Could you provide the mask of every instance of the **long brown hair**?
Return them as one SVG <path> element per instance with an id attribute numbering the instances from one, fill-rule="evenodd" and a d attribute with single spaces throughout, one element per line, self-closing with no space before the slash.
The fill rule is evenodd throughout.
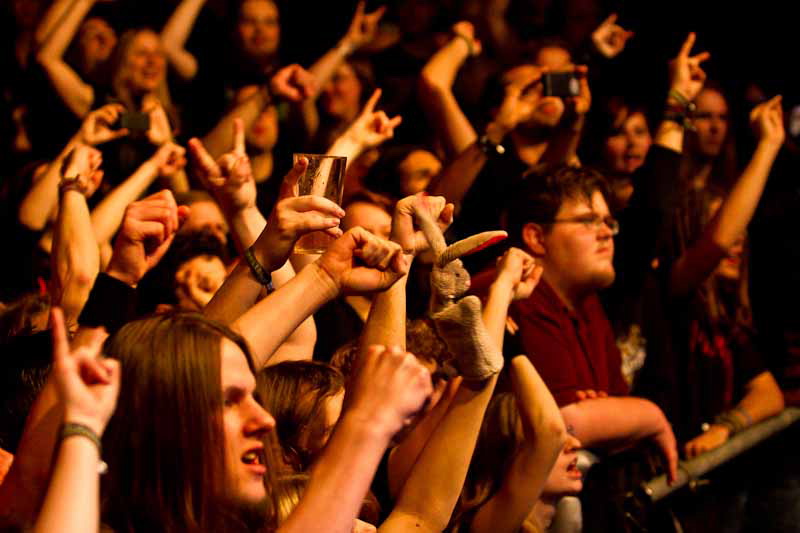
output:
<path id="1" fill-rule="evenodd" d="M 320 450 L 317 444 L 326 431 L 324 409 L 326 400 L 334 396 L 344 389 L 344 377 L 340 371 L 327 364 L 314 361 L 289 361 L 265 368 L 257 377 L 257 389 L 265 409 L 272 414 L 276 421 L 276 429 L 286 465 L 296 472 L 308 470 Z"/>
<path id="2" fill-rule="evenodd" d="M 221 339 L 230 339 L 242 349 L 252 372 L 254 368 L 249 350 L 243 338 L 225 326 L 194 313 L 177 313 L 156 316 L 132 322 L 124 326 L 106 343 L 106 354 L 120 360 L 122 371 L 121 388 L 117 407 L 103 438 L 103 449 L 110 470 L 103 483 L 103 509 L 105 521 L 118 532 L 158 531 L 173 532 L 196 532 L 219 531 L 222 522 L 226 531 L 234 530 L 235 513 L 226 511 L 224 494 L 226 481 L 224 455 L 225 444 L 221 416 L 223 404 L 221 390 Z"/>

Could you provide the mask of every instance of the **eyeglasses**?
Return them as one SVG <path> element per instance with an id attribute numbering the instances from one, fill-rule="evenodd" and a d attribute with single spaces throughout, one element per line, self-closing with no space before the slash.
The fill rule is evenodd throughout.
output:
<path id="1" fill-rule="evenodd" d="M 588 214 L 562 219 L 555 219 L 550 223 L 579 223 L 583 225 L 585 229 L 590 230 L 599 231 L 605 224 L 610 230 L 613 235 L 618 235 L 620 228 L 619 222 L 611 216 L 602 217 L 596 214 L 588 213 Z"/>

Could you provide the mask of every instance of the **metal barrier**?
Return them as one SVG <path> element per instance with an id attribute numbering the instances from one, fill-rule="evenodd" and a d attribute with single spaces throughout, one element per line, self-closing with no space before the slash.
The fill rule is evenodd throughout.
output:
<path id="1" fill-rule="evenodd" d="M 726 443 L 719 447 L 696 457 L 691 460 L 679 463 L 677 479 L 672 485 L 668 485 L 666 475 L 660 475 L 641 485 L 641 493 L 651 502 L 656 502 L 688 484 L 696 483 L 699 478 L 719 465 L 728 461 L 770 437 L 790 426 L 800 418 L 800 408 L 791 407 L 784 410 L 777 415 L 752 426 L 730 438 Z"/>
<path id="2" fill-rule="evenodd" d="M 691 487 L 699 481 L 701 477 L 718 466 L 730 460 L 788 427 L 800 419 L 800 408 L 791 407 L 784 410 L 777 415 L 752 426 L 730 438 L 724 445 L 687 461 L 680 461 L 677 480 L 669 486 L 665 475 L 660 475 L 642 484 L 636 494 L 631 494 L 631 498 L 636 500 L 638 504 L 656 503 L 687 484 Z M 553 533 L 582 533 L 582 512 L 580 500 L 576 497 L 568 496 L 559 501 L 553 523 L 549 531 Z M 578 466 L 585 477 L 589 469 L 599 461 L 598 457 L 586 450 L 580 450 Z"/>

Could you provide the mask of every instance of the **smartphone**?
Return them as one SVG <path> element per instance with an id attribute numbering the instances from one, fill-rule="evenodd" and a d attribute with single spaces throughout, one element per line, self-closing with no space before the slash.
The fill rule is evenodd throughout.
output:
<path id="1" fill-rule="evenodd" d="M 150 128 L 150 119 L 149 114 L 138 112 L 125 112 L 120 115 L 118 123 L 118 128 L 128 128 L 130 136 L 135 136 L 145 134 Z"/>
<path id="2" fill-rule="evenodd" d="M 542 75 L 543 91 L 543 96 L 552 96 L 564 98 L 579 96 L 580 92 L 580 83 L 578 78 L 574 72 L 548 72 Z"/>

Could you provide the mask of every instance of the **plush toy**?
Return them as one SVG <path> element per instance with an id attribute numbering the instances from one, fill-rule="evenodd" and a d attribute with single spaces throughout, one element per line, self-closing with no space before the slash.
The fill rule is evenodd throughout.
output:
<path id="1" fill-rule="evenodd" d="M 428 211 L 423 208 L 415 208 L 415 218 L 427 240 L 435 258 L 430 278 L 432 292 L 429 313 L 435 324 L 438 332 L 455 358 L 455 363 L 461 375 L 467 380 L 482 381 L 500 372 L 503 366 L 502 354 L 490 337 L 483 323 L 481 302 L 475 295 L 464 296 L 470 286 L 470 277 L 459 258 L 483 249 L 507 237 L 506 231 L 491 231 L 477 234 L 447 246 L 443 233 Z"/>

